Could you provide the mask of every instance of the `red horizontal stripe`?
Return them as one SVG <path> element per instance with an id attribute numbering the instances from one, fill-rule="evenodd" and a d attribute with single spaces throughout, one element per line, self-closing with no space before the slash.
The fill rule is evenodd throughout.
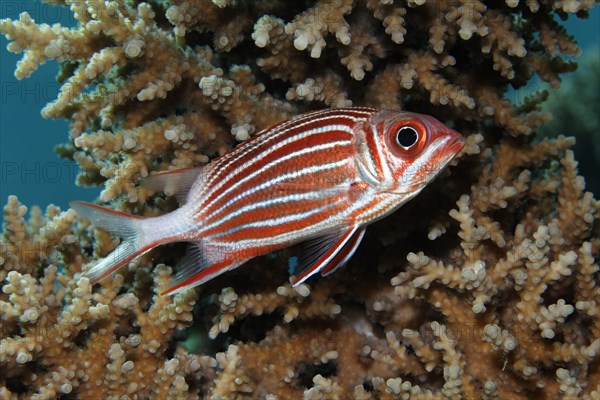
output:
<path id="1" fill-rule="evenodd" d="M 266 192 L 262 197 L 254 194 L 252 198 L 247 198 L 226 210 L 216 213 L 220 208 L 236 196 L 242 195 L 260 184 L 278 176 L 305 168 L 335 161 L 346 159 L 352 156 L 353 149 L 351 145 L 319 150 L 287 160 L 267 169 L 230 191 L 230 186 L 243 179 L 252 173 L 278 160 L 287 155 L 306 148 L 313 148 L 319 145 L 342 140 L 350 140 L 351 137 L 348 132 L 338 131 L 333 131 L 326 134 L 320 134 L 299 139 L 261 158 L 260 153 L 254 155 L 258 159 L 252 167 L 247 169 L 241 168 L 232 172 L 231 185 L 225 185 L 204 202 L 204 224 L 208 225 L 231 209 L 236 209 L 261 198 L 268 198 L 274 195 Z M 329 185 L 334 185 L 345 178 L 347 174 L 330 176 Z M 221 194 L 229 190 L 229 192 L 220 198 Z M 314 176 L 310 182 L 314 182 Z M 268 188 L 263 190 L 268 192 Z M 209 206 L 205 207 L 208 202 Z"/>
<path id="2" fill-rule="evenodd" d="M 345 109 L 323 110 L 312 112 L 274 126 L 246 142 L 219 159 L 213 161 L 212 173 L 207 178 L 206 189 L 223 180 L 229 180 L 234 181 L 235 177 L 239 175 L 239 169 L 250 163 L 270 148 L 302 132 L 329 125 L 345 125 L 351 128 L 355 122 L 352 118 L 364 120 L 377 111 L 372 108 L 357 108 L 355 109 Z M 203 204 L 199 204 L 200 209 L 211 201 L 217 194 L 204 198 Z M 315 120 L 320 117 L 327 118 L 321 121 Z M 276 139 L 271 139 L 278 135 Z"/>

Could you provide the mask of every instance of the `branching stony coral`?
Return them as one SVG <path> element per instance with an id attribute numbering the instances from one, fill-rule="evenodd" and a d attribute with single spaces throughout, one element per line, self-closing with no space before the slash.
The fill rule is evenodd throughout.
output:
<path id="1" fill-rule="evenodd" d="M 435 207 L 436 200 L 447 187 L 438 187 L 425 195 L 423 204 L 413 206 L 375 227 L 348 272 L 299 290 L 310 290 L 310 295 L 294 294 L 289 285 L 237 294 L 234 288 L 224 289 L 218 298 L 219 312 L 213 330 L 229 331 L 237 318 L 256 329 L 262 329 L 249 315 L 281 313 L 284 321 L 273 328 L 261 343 L 243 345 L 253 357 L 264 357 L 272 362 L 284 351 L 286 361 L 300 353 L 312 363 L 314 371 L 328 371 L 326 382 L 316 376 L 305 396 L 348 398 L 359 393 L 361 398 L 385 398 L 400 394 L 417 398 L 478 398 L 482 397 L 523 398 L 543 394 L 551 398 L 565 397 L 574 391 L 586 399 L 598 394 L 598 370 L 595 366 L 600 348 L 599 324 L 594 308 L 599 300 L 598 269 L 590 252 L 599 245 L 597 219 L 600 205 L 581 191 L 576 179 L 568 179 L 576 167 L 570 151 L 563 150 L 573 142 L 564 138 L 518 149 L 507 143 L 498 148 L 493 161 L 508 184 L 495 196 L 481 196 L 480 191 L 488 191 L 490 175 L 485 173 L 468 195 L 462 195 L 448 215 L 454 222 L 444 223 L 448 232 L 437 237 L 427 252 L 408 253 L 406 262 L 398 260 L 397 253 L 413 246 L 410 236 L 425 231 L 429 222 L 414 214 L 416 209 Z M 262 376 L 258 388 L 283 397 L 298 396 L 302 370 L 286 371 L 288 364 L 282 360 L 280 366 L 272 370 L 257 364 L 240 362 L 238 375 Z M 529 172 L 552 167 L 552 157 L 562 157 L 562 167 L 539 180 L 532 180 Z M 580 224 L 588 224 L 584 235 L 576 239 L 565 233 Z M 578 201 L 556 205 L 565 192 L 573 192 Z M 415 228 L 399 231 L 389 228 L 400 223 Z M 504 158 L 504 153 L 515 150 L 519 157 Z M 305 343 L 303 349 L 288 348 L 298 341 Z M 331 352 L 339 352 L 333 362 L 325 356 Z M 312 334 L 321 337 L 319 344 L 312 344 Z M 278 387 L 280 380 L 291 382 L 290 386 Z M 571 366 L 557 368 L 557 360 Z M 562 382 L 567 376 L 572 377 L 568 386 Z M 587 285 L 585 290 L 577 289 L 584 281 Z M 587 212 L 579 212 L 582 202 Z M 327 299 L 335 308 L 326 307 Z M 241 389 L 231 385 L 233 393 Z M 248 286 L 239 285 L 244 292 Z"/>
<path id="2" fill-rule="evenodd" d="M 118 294 L 124 279 L 118 277 L 100 291 L 93 294 L 88 278 L 70 279 L 54 265 L 49 265 L 38 282 L 31 274 L 24 275 L 15 271 L 9 272 L 3 287 L 5 300 L 0 301 L 0 311 L 2 315 L 3 335 L 0 345 L 0 361 L 3 366 L 2 398 L 11 398 L 19 393 L 29 392 L 33 398 L 53 398 L 74 393 L 81 398 L 103 398 L 113 396 L 136 396 L 179 397 L 189 395 L 189 388 L 199 384 L 202 376 L 211 376 L 215 361 L 209 357 L 192 355 L 179 351 L 172 355 L 169 343 L 175 332 L 191 322 L 191 311 L 195 302 L 195 295 L 192 291 L 172 298 L 158 297 L 158 292 L 168 281 L 171 271 L 163 265 L 157 268 L 155 276 L 156 292 L 151 306 L 144 305 L 145 294 L 130 292 Z"/>
<path id="3" fill-rule="evenodd" d="M 579 62 L 577 71 L 568 76 L 559 89 L 550 91 L 548 99 L 543 106 L 554 118 L 538 132 L 538 136 L 555 136 L 559 134 L 574 134 L 577 140 L 575 148 L 582 173 L 586 178 L 587 185 L 595 194 L 600 193 L 600 178 L 596 173 L 600 156 L 600 117 L 595 110 L 600 102 L 600 95 L 596 89 L 600 84 L 600 54 L 593 50 L 584 54 Z M 577 105 L 570 103 L 565 104 L 560 100 L 574 96 L 581 100 Z"/>
<path id="4" fill-rule="evenodd" d="M 106 182 L 101 198 L 107 202 L 125 193 L 131 203 L 146 199 L 130 184 L 152 171 L 204 162 L 206 156 L 224 152 L 229 142 L 227 131 L 242 139 L 301 110 L 317 107 L 366 104 L 432 110 L 431 105 L 445 109 L 448 104 L 459 108 L 463 119 L 477 121 L 492 119 L 515 135 L 528 134 L 546 118 L 536 113 L 520 117 L 501 96 L 509 84 L 518 88 L 535 72 L 556 85 L 559 73 L 573 68 L 571 63 L 560 59 L 560 54 L 572 55 L 578 52 L 576 44 L 552 16 L 575 12 L 584 15 L 594 2 L 508 2 L 503 9 L 489 9 L 482 1 L 412 2 L 323 0 L 305 8 L 277 1 L 211 3 L 207 0 L 138 3 L 66 0 L 64 4 L 70 7 L 80 25 L 74 28 L 36 24 L 26 12 L 17 21 L 3 20 L 0 30 L 12 40 L 8 50 L 26 53 L 16 69 L 17 78 L 27 77 L 42 62 L 52 58 L 64 64 L 61 79 L 65 79 L 58 98 L 43 109 L 43 116 L 70 119 L 72 142 L 62 152 L 76 159 L 83 167 L 78 182 L 85 184 Z M 187 139 L 168 142 L 158 136 L 170 126 L 185 130 Z M 96 142 L 114 143 L 112 147 L 99 152 L 88 140 L 74 140 L 84 133 L 97 137 Z"/>
<path id="5" fill-rule="evenodd" d="M 293 288 L 286 282 L 289 251 L 256 260 L 191 292 L 168 298 L 155 295 L 170 276 L 170 268 L 183 256 L 183 248 L 172 246 L 151 251 L 93 289 L 79 273 L 115 247 L 118 241 L 67 211 L 32 209 L 26 222 L 26 209 L 12 196 L 5 207 L 0 259 L 2 336 L 0 340 L 0 365 L 10 373 L 0 378 L 1 397 L 57 397 L 286 398 L 598 398 L 600 391 L 600 345 L 598 263 L 600 251 L 599 203 L 586 190 L 566 137 L 535 143 L 533 133 L 548 117 L 539 111 L 540 96 L 533 95 L 518 106 L 503 98 L 507 89 L 523 87 L 535 73 L 554 86 L 575 64 L 564 56 L 577 55 L 580 49 L 555 18 L 585 17 L 595 1 L 508 0 L 491 4 L 481 1 L 320 0 L 307 2 L 202 0 L 148 2 L 60 0 L 51 2 L 71 9 L 79 25 L 71 29 L 34 23 L 28 15 L 0 21 L 0 31 L 10 39 L 9 51 L 25 52 L 15 74 L 23 79 L 49 58 L 60 62 L 63 86 L 57 100 L 47 105 L 42 115 L 70 120 L 70 137 L 59 153 L 80 163 L 79 184 L 105 184 L 100 201 L 140 215 L 157 215 L 175 206 L 173 199 L 140 186 L 140 179 L 154 171 L 199 165 L 264 128 L 307 109 L 353 105 L 402 108 L 434 115 L 463 133 L 466 143 L 461 159 L 413 201 L 392 216 L 373 226 L 350 265 L 332 276 Z M 201 338 L 193 353 L 181 346 L 185 327 L 190 338 Z"/>

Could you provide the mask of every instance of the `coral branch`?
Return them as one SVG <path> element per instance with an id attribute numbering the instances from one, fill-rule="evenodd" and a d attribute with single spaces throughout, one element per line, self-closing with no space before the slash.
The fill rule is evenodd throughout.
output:
<path id="1" fill-rule="evenodd" d="M 491 2 L 472 0 L 315 0 L 297 3 L 280 0 L 167 0 L 160 2 L 48 0 L 52 7 L 68 7 L 77 25 L 71 28 L 34 22 L 27 12 L 0 21 L 0 32 L 9 39 L 8 51 L 24 54 L 14 74 L 23 80 L 49 59 L 61 63 L 59 95 L 41 111 L 44 117 L 68 119 L 71 133 L 58 153 L 80 164 L 77 184 L 104 186 L 98 202 L 143 216 L 156 216 L 176 208 L 175 199 L 139 184 L 154 172 L 200 166 L 271 125 L 309 109 L 357 105 L 402 109 L 433 115 L 464 135 L 465 146 L 458 159 L 416 198 L 388 218 L 370 226 L 355 255 L 345 268 L 323 279 L 315 277 L 294 289 L 286 281 L 296 248 L 262 257 L 193 291 L 161 298 L 172 271 L 184 255 L 183 245 L 164 245 L 134 260 L 119 273 L 94 286 L 80 273 L 116 247 L 119 241 L 68 210 L 27 208 L 11 195 L 5 205 L 0 250 L 0 398 L 113 398 L 446 399 L 597 398 L 600 391 L 600 282 L 600 203 L 586 190 L 571 148 L 573 139 L 562 137 L 535 141 L 534 131 L 550 117 L 539 110 L 545 94 L 530 94 L 521 105 L 509 102 L 508 90 L 526 87 L 535 74 L 553 86 L 561 85 L 561 75 L 574 69 L 579 48 L 560 21 L 587 16 L 595 0 L 510 0 Z"/>

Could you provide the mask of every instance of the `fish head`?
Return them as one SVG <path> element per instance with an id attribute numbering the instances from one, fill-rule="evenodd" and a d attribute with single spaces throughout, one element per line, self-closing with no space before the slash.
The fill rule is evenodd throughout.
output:
<path id="1" fill-rule="evenodd" d="M 431 116 L 404 111 L 382 110 L 371 116 L 365 123 L 358 136 L 358 150 L 357 163 L 361 176 L 371 185 L 382 191 L 401 194 L 415 195 L 437 176 L 445 167 L 464 147 L 464 141 L 460 134 Z"/>

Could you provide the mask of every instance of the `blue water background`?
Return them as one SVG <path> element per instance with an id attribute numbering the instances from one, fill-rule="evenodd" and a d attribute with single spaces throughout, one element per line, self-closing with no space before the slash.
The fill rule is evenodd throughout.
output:
<path id="1" fill-rule="evenodd" d="M 37 205 L 44 208 L 49 204 L 55 204 L 66 210 L 68 202 L 75 199 L 92 201 L 99 195 L 100 187 L 84 188 L 74 185 L 78 169 L 77 164 L 60 158 L 52 151 L 55 145 L 68 141 L 68 124 L 66 120 L 43 119 L 40 110 L 49 102 L 55 100 L 61 85 L 56 80 L 59 64 L 51 60 L 43 65 L 28 78 L 19 81 L 14 76 L 15 65 L 23 55 L 8 52 L 6 47 L 9 42 L 0 34 L 0 204 L 5 204 L 7 197 L 12 194 L 17 195 L 20 201 L 28 206 Z M 51 6 L 38 1 L 14 1 L 0 0 L 0 18 L 19 19 L 19 14 L 26 11 L 37 22 L 43 22 L 51 25 L 58 23 L 67 27 L 76 26 L 77 22 L 68 8 Z"/>
<path id="2" fill-rule="evenodd" d="M 45 207 L 52 203 L 65 209 L 70 200 L 82 200 L 93 201 L 99 194 L 100 188 L 87 188 L 77 187 L 74 183 L 78 168 L 76 164 L 59 158 L 52 150 L 55 145 L 65 142 L 68 137 L 68 123 L 63 120 L 44 120 L 39 113 L 46 103 L 54 100 L 60 86 L 55 79 L 58 69 L 58 64 L 52 61 L 42 66 L 29 78 L 19 81 L 14 76 L 15 66 L 22 56 L 10 53 L 6 49 L 8 41 L 0 34 L 0 204 L 5 204 L 8 195 L 15 193 L 23 204 Z M 0 18 L 18 19 L 21 12 L 26 11 L 38 22 L 44 22 L 50 24 L 59 23 L 65 26 L 75 26 L 76 22 L 67 8 L 50 6 L 36 1 L 17 1 L 1 0 L 0 5 Z M 567 30 L 576 37 L 584 52 L 592 51 L 600 53 L 600 7 L 594 8 L 588 21 L 571 18 L 566 23 Z M 524 92 L 520 91 L 513 96 L 519 96 Z"/>

